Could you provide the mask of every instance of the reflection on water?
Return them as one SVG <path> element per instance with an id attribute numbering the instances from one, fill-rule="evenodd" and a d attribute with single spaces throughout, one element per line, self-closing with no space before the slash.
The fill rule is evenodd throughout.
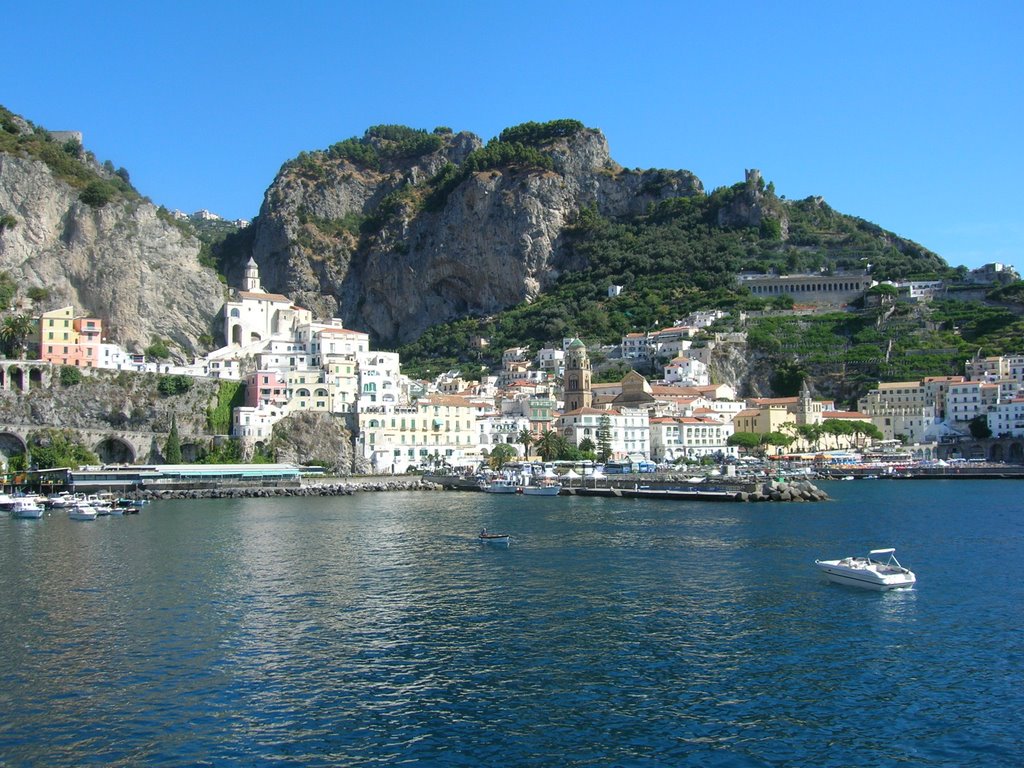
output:
<path id="1" fill-rule="evenodd" d="M 819 505 L 678 505 L 614 499 L 536 499 L 448 493 L 397 493 L 326 499 L 158 503 L 136 516 L 81 525 L 53 515 L 39 521 L 3 521 L 0 543 L 0 649 L 0 758 L 11 764 L 304 764 L 728 765 L 813 764 L 1010 765 L 1021 750 L 1014 721 L 1022 701 L 1020 664 L 1021 517 L 986 513 L 1015 503 L 1015 485 L 971 485 L 971 534 L 965 536 L 957 488 L 915 484 L 897 509 L 878 485 L 845 483 L 832 491 L 837 501 Z M 892 544 L 920 579 L 918 589 L 878 594 L 828 584 L 812 565 L 815 558 Z M 509 550 L 479 546 L 475 536 L 481 527 L 513 533 Z M 1002 590 L 976 590 L 956 578 L 970 565 L 976 579 L 1002 578 Z"/>

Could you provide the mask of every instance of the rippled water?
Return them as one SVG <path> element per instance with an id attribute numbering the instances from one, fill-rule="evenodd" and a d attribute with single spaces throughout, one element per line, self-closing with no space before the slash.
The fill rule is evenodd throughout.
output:
<path id="1" fill-rule="evenodd" d="M 55 513 L 39 521 L 0 520 L 0 766 L 214 765 L 821 766 L 879 765 L 1016 766 L 1024 763 L 1022 632 L 1024 609 L 1024 484 L 1017 482 L 862 482 L 829 484 L 836 501 L 824 504 L 744 505 L 427 493 L 368 494 L 332 499 L 160 502 L 131 517 L 75 522 Z M 839 587 L 820 580 L 812 561 L 889 545 L 919 576 L 916 590 L 882 594 Z M 482 526 L 516 537 L 508 550 L 481 547 L 473 537 Z"/>

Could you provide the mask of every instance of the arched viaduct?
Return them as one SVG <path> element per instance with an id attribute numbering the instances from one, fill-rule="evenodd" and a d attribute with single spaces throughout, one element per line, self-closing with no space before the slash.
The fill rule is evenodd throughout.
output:
<path id="1" fill-rule="evenodd" d="M 99 430 L 74 428 L 70 431 L 78 435 L 85 445 L 97 455 L 101 463 L 109 464 L 156 463 L 168 437 L 168 433 L 141 432 L 113 429 Z M 47 428 L 39 425 L 0 423 L 0 459 L 5 467 L 12 456 L 25 454 L 28 446 L 28 436 L 32 432 Z M 205 452 L 212 437 L 208 435 L 191 435 L 181 434 L 182 462 L 190 462 L 199 458 Z"/>

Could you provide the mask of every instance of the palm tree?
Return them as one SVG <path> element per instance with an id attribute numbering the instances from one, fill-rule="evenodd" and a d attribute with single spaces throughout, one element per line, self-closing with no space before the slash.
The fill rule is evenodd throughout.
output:
<path id="1" fill-rule="evenodd" d="M 559 454 L 561 448 L 562 438 L 556 431 L 551 430 L 544 433 L 540 439 L 536 444 L 537 451 L 544 461 L 550 461 Z"/>
<path id="2" fill-rule="evenodd" d="M 523 446 L 523 455 L 524 459 L 529 457 L 529 447 L 535 443 L 535 439 L 531 431 L 524 428 L 517 434 L 517 442 Z"/>
<path id="3" fill-rule="evenodd" d="M 5 318 L 0 326 L 0 343 L 7 355 L 21 357 L 24 350 L 25 341 L 34 329 L 32 318 L 26 315 L 19 315 Z"/>

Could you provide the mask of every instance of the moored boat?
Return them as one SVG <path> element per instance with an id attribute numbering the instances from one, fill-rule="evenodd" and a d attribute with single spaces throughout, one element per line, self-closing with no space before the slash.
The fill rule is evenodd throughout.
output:
<path id="1" fill-rule="evenodd" d="M 486 492 L 490 493 L 509 494 L 515 494 L 518 490 L 518 486 L 510 480 L 505 478 L 493 478 L 490 482 L 481 484 L 482 489 Z"/>
<path id="2" fill-rule="evenodd" d="M 11 511 L 12 516 L 16 518 L 29 519 L 37 519 L 42 518 L 44 511 L 44 507 L 37 502 L 34 497 L 15 497 Z"/>
<path id="3" fill-rule="evenodd" d="M 547 482 L 537 485 L 525 485 L 521 487 L 521 491 L 524 495 L 543 496 L 557 496 L 561 492 L 562 484 L 555 482 Z"/>
<path id="4" fill-rule="evenodd" d="M 83 502 L 78 502 L 70 507 L 68 513 L 69 520 L 80 520 L 84 521 L 96 519 L 98 515 L 96 510 L 88 504 Z"/>
<path id="5" fill-rule="evenodd" d="M 63 509 L 71 507 L 75 500 L 73 495 L 66 491 L 48 496 L 45 500 L 45 505 L 54 509 Z"/>
<path id="6" fill-rule="evenodd" d="M 840 584 L 882 591 L 886 590 L 910 588 L 916 583 L 916 577 L 914 573 L 900 564 L 895 557 L 893 548 L 870 550 L 867 557 L 854 556 L 833 560 L 815 560 L 816 564 L 829 581 Z M 885 560 L 875 558 L 887 557 Z"/>

